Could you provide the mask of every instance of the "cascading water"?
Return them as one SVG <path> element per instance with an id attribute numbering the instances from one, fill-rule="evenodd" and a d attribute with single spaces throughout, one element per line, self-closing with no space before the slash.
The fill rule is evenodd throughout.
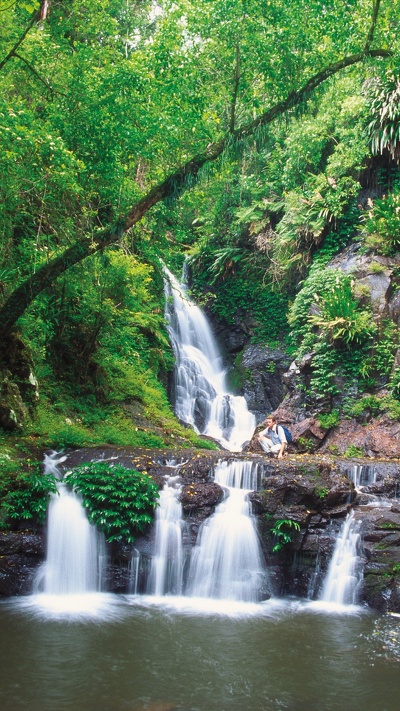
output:
<path id="1" fill-rule="evenodd" d="M 206 317 L 199 308 L 189 299 L 185 286 L 179 282 L 168 269 L 164 268 L 166 307 L 165 314 L 176 362 L 175 371 L 175 413 L 181 420 L 193 426 L 198 433 L 207 435 L 215 439 L 231 451 L 240 451 L 245 443 L 251 439 L 256 424 L 254 415 L 249 412 L 244 397 L 234 395 L 228 392 L 225 380 L 226 373 L 222 366 L 221 357 Z"/>
<path id="2" fill-rule="evenodd" d="M 48 514 L 47 545 L 46 560 L 38 574 L 36 585 L 38 591 L 51 595 L 79 595 L 100 590 L 103 566 L 105 558 L 104 551 L 104 537 L 89 522 L 78 496 L 67 489 L 66 484 L 61 481 L 61 474 L 58 466 L 66 457 L 57 457 L 55 453 L 45 458 L 45 472 L 51 472 L 60 480 L 57 486 L 58 492 L 52 496 Z"/>
<path id="3" fill-rule="evenodd" d="M 227 489 L 228 495 L 217 508 L 213 516 L 204 523 L 199 532 L 198 542 L 194 550 L 189 572 L 188 587 L 188 594 L 193 597 L 201 597 L 217 599 L 227 599 L 242 602 L 257 602 L 262 599 L 266 581 L 266 572 L 260 545 L 250 507 L 250 503 L 247 499 L 249 491 L 257 488 L 257 466 L 247 461 L 219 462 L 215 472 L 215 481 Z"/>
<path id="4" fill-rule="evenodd" d="M 358 465 L 353 465 L 349 472 L 348 471 L 348 476 L 353 483 L 356 489 L 358 490 L 363 487 L 368 486 L 376 482 L 376 471 L 375 467 L 368 465 Z"/>
<path id="5" fill-rule="evenodd" d="M 360 553 L 360 543 L 359 522 L 355 520 L 354 511 L 352 510 L 347 516 L 337 540 L 320 597 L 320 601 L 342 605 L 356 604 L 363 577 L 363 571 Z"/>
<path id="6" fill-rule="evenodd" d="M 182 508 L 178 498 L 181 488 L 177 482 L 177 477 L 169 477 L 160 493 L 160 501 L 156 511 L 155 528 L 155 555 L 152 560 L 148 584 L 148 590 L 149 594 L 160 596 L 165 595 L 181 595 L 183 586 L 183 561 L 182 528 L 183 524 L 182 515 Z"/>

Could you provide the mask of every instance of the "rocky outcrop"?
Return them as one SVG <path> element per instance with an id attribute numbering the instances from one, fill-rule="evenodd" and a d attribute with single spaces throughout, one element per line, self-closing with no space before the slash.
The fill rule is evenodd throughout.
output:
<path id="1" fill-rule="evenodd" d="M 361 455 L 373 458 L 400 458 L 400 422 L 391 420 L 387 417 L 381 417 L 370 422 L 364 423 L 360 423 L 355 420 L 342 420 L 339 426 L 330 431 L 326 437 L 321 448 L 321 452 L 329 452 L 339 454 L 344 454 L 351 447 L 358 449 Z"/>
<path id="2" fill-rule="evenodd" d="M 280 405 L 285 393 L 284 376 L 290 366 L 290 359 L 285 351 L 280 348 L 273 349 L 265 345 L 255 344 L 248 344 L 244 349 L 240 357 L 236 361 L 236 368 L 240 374 L 241 387 L 249 409 L 254 413 L 258 422 L 262 421 L 268 413 L 272 412 Z"/>
<path id="3" fill-rule="evenodd" d="M 0 426 L 9 432 L 22 427 L 27 421 L 29 414 L 29 408 L 35 405 L 38 397 L 37 381 L 34 375 L 33 366 L 29 350 L 18 335 L 12 334 L 0 349 Z"/>

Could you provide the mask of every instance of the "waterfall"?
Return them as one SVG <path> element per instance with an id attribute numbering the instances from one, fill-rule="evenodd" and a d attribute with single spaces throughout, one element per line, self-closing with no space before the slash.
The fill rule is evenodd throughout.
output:
<path id="1" fill-rule="evenodd" d="M 45 458 L 45 471 L 53 473 L 59 480 L 57 487 L 57 494 L 52 495 L 48 513 L 47 544 L 46 560 L 39 571 L 36 583 L 37 589 L 49 595 L 74 595 L 92 592 L 100 590 L 103 564 L 105 558 L 103 549 L 104 543 L 104 537 L 89 522 L 85 511 L 77 494 L 68 490 L 65 483 L 61 482 L 61 474 L 58 466 L 66 457 L 59 458 L 54 454 Z"/>
<path id="2" fill-rule="evenodd" d="M 217 508 L 213 516 L 203 523 L 199 531 L 198 542 L 194 550 L 189 572 L 188 594 L 193 597 L 201 597 L 217 599 L 226 599 L 244 602 L 258 602 L 263 596 L 262 589 L 265 585 L 266 573 L 260 545 L 248 499 L 248 491 L 257 487 L 257 467 L 252 462 L 240 461 L 218 463 L 214 480 L 227 488 L 227 496 Z"/>
<path id="3" fill-rule="evenodd" d="M 185 286 L 178 281 L 168 269 L 164 268 L 166 305 L 165 312 L 171 342 L 175 357 L 175 410 L 177 417 L 188 424 L 192 425 L 196 432 L 210 436 L 220 442 L 223 446 L 231 451 L 240 451 L 245 443 L 251 439 L 255 428 L 255 416 L 249 412 L 244 397 L 234 395 L 227 390 L 226 375 L 218 348 L 205 315 L 189 298 Z"/>
<path id="4" fill-rule="evenodd" d="M 368 465 L 360 465 L 354 464 L 348 474 L 348 476 L 353 483 L 356 489 L 358 490 L 362 487 L 369 486 L 376 482 L 376 471 L 375 467 Z"/>
<path id="5" fill-rule="evenodd" d="M 357 603 L 358 593 L 362 583 L 363 573 L 362 564 L 359 552 L 360 544 L 359 522 L 354 519 L 354 510 L 351 510 L 346 519 L 337 540 L 320 597 L 320 601 L 344 605 Z"/>
<path id="6" fill-rule="evenodd" d="M 155 555 L 152 560 L 148 584 L 148 593 L 159 596 L 170 594 L 175 595 L 182 595 L 183 580 L 182 509 L 179 499 L 181 488 L 176 482 L 177 477 L 169 477 L 160 493 L 159 505 L 156 510 L 155 527 Z"/>

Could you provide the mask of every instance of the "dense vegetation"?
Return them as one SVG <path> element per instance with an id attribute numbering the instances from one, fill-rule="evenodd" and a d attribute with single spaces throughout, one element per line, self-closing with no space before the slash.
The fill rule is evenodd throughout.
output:
<path id="1" fill-rule="evenodd" d="M 277 0 L 273 2 L 225 0 L 139 2 L 55 0 L 48 2 L 20 0 L 0 3 L 0 191 L 0 272 L 1 400 L 14 402 L 11 419 L 3 415 L 0 441 L 5 455 L 15 462 L 15 442 L 56 448 L 101 443 L 149 447 L 207 445 L 175 420 L 166 393 L 173 362 L 165 326 L 160 257 L 177 271 L 188 256 L 195 295 L 216 317 L 230 323 L 244 316 L 254 341 L 283 344 L 295 357 L 315 352 L 309 396 L 323 397 L 322 418 L 332 415 L 338 371 L 349 387 L 357 382 L 357 399 L 342 408 L 359 408 L 365 393 L 377 411 L 399 415 L 400 377 L 396 362 L 399 346 L 398 330 L 391 319 L 376 323 L 367 291 L 338 269 L 326 271 L 328 262 L 351 242 L 361 242 L 366 255 L 376 255 L 375 270 L 383 269 L 381 257 L 392 260 L 400 248 L 400 184 L 398 170 L 400 129 L 398 45 L 399 2 L 359 0 Z M 400 288 L 400 269 L 392 267 L 392 289 Z"/>
<path id="2" fill-rule="evenodd" d="M 65 481 L 72 487 L 81 494 L 83 504 L 89 511 L 89 520 L 105 533 L 108 541 L 120 541 L 133 542 L 138 532 L 143 532 L 147 524 L 151 523 L 153 511 L 157 504 L 158 494 L 158 486 L 149 475 L 132 469 L 128 469 L 118 464 L 114 466 L 103 462 L 96 462 L 77 467 L 66 474 Z"/>

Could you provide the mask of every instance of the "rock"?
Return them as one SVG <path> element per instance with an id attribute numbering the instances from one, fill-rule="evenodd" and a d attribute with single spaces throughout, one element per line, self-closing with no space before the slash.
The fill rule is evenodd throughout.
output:
<path id="1" fill-rule="evenodd" d="M 220 485 L 214 482 L 206 483 L 201 483 L 197 482 L 184 486 L 180 498 L 184 513 L 188 514 L 197 509 L 202 509 L 206 507 L 208 511 L 213 510 L 217 504 L 221 502 L 224 496 L 224 490 Z"/>
<path id="2" fill-rule="evenodd" d="M 43 536 L 29 531 L 21 532 L 10 531 L 6 532 L 0 532 L 0 596 L 11 596 L 28 594 L 32 591 L 33 579 L 39 564 L 43 561 L 44 553 Z"/>
<path id="3" fill-rule="evenodd" d="M 258 422 L 264 420 L 266 415 L 274 411 L 282 401 L 285 391 L 285 383 L 283 377 L 290 366 L 290 359 L 285 351 L 280 348 L 272 349 L 265 345 L 251 344 L 245 347 L 242 353 L 240 361 L 236 366 L 240 373 L 240 377 L 243 393 L 249 409 L 254 413 Z"/>
<path id="4" fill-rule="evenodd" d="M 313 418 L 307 418 L 291 426 L 291 432 L 293 439 L 293 441 L 297 443 L 299 451 L 312 451 L 318 447 L 325 437 L 327 433 L 327 431 L 321 427 L 319 421 Z"/>
<path id="5" fill-rule="evenodd" d="M 12 382 L 12 377 L 10 371 L 6 370 L 0 373 L 0 424 L 5 430 L 12 431 L 21 428 L 28 417 L 28 411 L 22 399 L 20 391 L 16 383 Z"/>
<path id="6" fill-rule="evenodd" d="M 319 451 L 324 452 L 335 451 L 340 454 L 344 454 L 349 447 L 352 446 L 360 450 L 363 455 L 373 458 L 400 458 L 400 423 L 389 419 L 386 415 L 362 425 L 355 420 L 342 420 L 339 425 L 329 432 Z"/>

